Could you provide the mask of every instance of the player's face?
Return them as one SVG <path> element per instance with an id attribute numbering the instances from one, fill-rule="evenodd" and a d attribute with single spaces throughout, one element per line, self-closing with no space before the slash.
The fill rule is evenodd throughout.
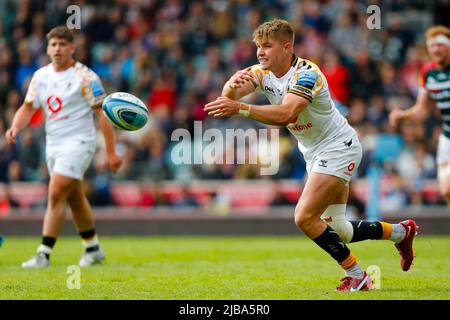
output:
<path id="1" fill-rule="evenodd" d="M 443 64 L 447 61 L 448 61 L 450 54 L 450 46 L 444 44 L 438 43 L 433 43 L 427 47 L 431 58 L 435 63 L 439 64 Z"/>
<path id="2" fill-rule="evenodd" d="M 291 57 L 289 53 L 286 55 L 287 51 L 287 47 L 280 41 L 272 38 L 263 39 L 256 41 L 257 53 L 257 57 L 261 66 L 263 70 L 271 70 L 278 69 L 280 65 L 282 65 L 286 57 L 286 56 Z"/>
<path id="3" fill-rule="evenodd" d="M 47 53 L 50 57 L 52 62 L 53 63 L 58 66 L 64 66 L 70 62 L 72 58 L 74 51 L 74 45 L 68 41 L 62 38 L 53 38 L 49 41 L 47 49 Z"/>

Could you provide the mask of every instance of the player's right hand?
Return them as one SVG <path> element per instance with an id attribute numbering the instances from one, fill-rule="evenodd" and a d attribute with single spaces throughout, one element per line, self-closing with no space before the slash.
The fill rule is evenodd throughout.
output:
<path id="1" fill-rule="evenodd" d="M 389 121 L 390 125 L 395 127 L 395 126 L 399 124 L 403 117 L 403 110 L 399 109 L 394 109 L 390 112 L 389 117 Z"/>
<path id="2" fill-rule="evenodd" d="M 19 131 L 15 128 L 11 128 L 7 130 L 5 134 L 6 142 L 9 144 L 15 144 L 16 142 L 16 138 L 18 134 Z"/>
<path id="3" fill-rule="evenodd" d="M 253 75 L 250 71 L 252 67 L 248 67 L 248 68 L 241 70 L 237 71 L 229 80 L 228 82 L 228 86 L 232 89 L 237 89 L 241 87 L 245 83 L 253 80 Z"/>
<path id="4" fill-rule="evenodd" d="M 115 173 L 116 173 L 119 168 L 120 168 L 122 164 L 122 159 L 121 157 L 118 153 L 114 152 L 110 152 L 112 153 L 107 154 L 107 158 L 109 167 L 112 172 Z"/>

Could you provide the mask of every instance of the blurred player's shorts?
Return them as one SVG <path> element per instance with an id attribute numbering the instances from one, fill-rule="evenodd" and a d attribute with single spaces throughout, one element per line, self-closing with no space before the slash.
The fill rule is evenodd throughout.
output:
<path id="1" fill-rule="evenodd" d="M 79 144 L 77 148 L 70 147 L 60 148 L 47 148 L 46 153 L 46 159 L 48 168 L 50 175 L 57 173 L 61 175 L 79 180 L 82 180 L 85 172 L 88 168 L 93 158 L 95 151 L 95 144 L 88 147 L 80 147 Z"/>

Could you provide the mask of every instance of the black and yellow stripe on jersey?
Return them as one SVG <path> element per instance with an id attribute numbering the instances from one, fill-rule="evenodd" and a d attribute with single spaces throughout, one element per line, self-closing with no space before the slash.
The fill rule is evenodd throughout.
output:
<path id="1" fill-rule="evenodd" d="M 422 73 L 421 85 L 426 89 L 428 94 L 433 101 L 435 101 L 437 107 L 440 109 L 442 117 L 442 133 L 448 138 L 450 138 L 450 64 L 443 69 L 438 69 L 434 63 L 425 66 Z"/>
<path id="2" fill-rule="evenodd" d="M 322 87 L 323 82 L 321 78 L 320 70 L 316 65 L 311 62 L 307 60 L 302 60 L 298 65 L 298 69 L 295 75 L 295 82 L 293 86 L 288 90 L 288 93 L 292 93 L 296 95 L 300 96 L 306 99 L 311 102 L 317 93 Z"/>

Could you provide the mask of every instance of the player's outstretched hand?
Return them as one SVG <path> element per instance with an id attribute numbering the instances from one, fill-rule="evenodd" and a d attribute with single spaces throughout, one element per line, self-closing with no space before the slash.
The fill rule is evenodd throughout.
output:
<path id="1" fill-rule="evenodd" d="M 403 111 L 400 109 L 394 109 L 390 112 L 389 117 L 389 121 L 390 125 L 396 127 L 394 126 L 398 125 L 403 117 Z"/>
<path id="2" fill-rule="evenodd" d="M 247 68 L 242 70 L 237 71 L 230 79 L 228 82 L 229 87 L 232 89 L 237 89 L 241 87 L 246 82 L 251 81 L 253 80 L 253 76 L 251 72 L 250 73 L 251 67 Z"/>
<path id="3" fill-rule="evenodd" d="M 114 173 L 121 167 L 122 163 L 122 158 L 116 152 L 108 154 L 107 159 L 108 157 L 108 163 L 110 170 Z"/>
<path id="4" fill-rule="evenodd" d="M 7 130 L 5 134 L 6 142 L 9 144 L 15 144 L 16 142 L 16 138 L 18 134 L 18 130 L 14 128 L 11 128 Z"/>
<path id="5" fill-rule="evenodd" d="M 238 113 L 239 111 L 240 106 L 240 102 L 221 96 L 222 97 L 218 97 L 215 101 L 210 102 L 204 106 L 204 111 L 208 113 L 208 115 L 216 117 L 221 117 L 234 115 Z"/>

